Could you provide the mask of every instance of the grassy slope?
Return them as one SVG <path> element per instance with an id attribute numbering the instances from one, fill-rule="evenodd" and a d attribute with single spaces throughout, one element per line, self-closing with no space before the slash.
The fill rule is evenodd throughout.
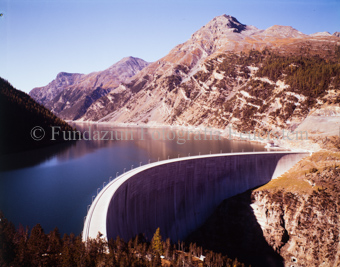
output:
<path id="1" fill-rule="evenodd" d="M 315 178 L 314 176 L 318 177 L 323 173 L 328 171 L 330 167 L 336 168 L 340 161 L 340 152 L 333 152 L 325 150 L 319 152 L 313 153 L 313 155 L 304 159 L 297 164 L 291 169 L 287 172 L 278 178 L 271 181 L 265 185 L 258 188 L 255 191 L 271 190 L 269 191 L 284 190 L 290 192 L 302 194 L 310 194 L 321 189 L 324 189 L 326 185 L 324 181 Z"/>

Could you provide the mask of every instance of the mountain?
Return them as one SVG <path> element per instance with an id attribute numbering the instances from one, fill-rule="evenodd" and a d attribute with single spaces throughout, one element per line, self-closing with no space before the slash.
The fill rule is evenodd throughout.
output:
<path id="1" fill-rule="evenodd" d="M 62 142 L 63 140 L 62 136 L 55 136 L 56 140 L 52 140 L 52 134 L 51 126 L 60 127 L 60 131 L 73 131 L 74 129 L 65 122 L 57 117 L 51 112 L 43 106 L 34 101 L 29 95 L 14 88 L 4 79 L 0 78 L 0 154 L 7 154 L 26 150 L 39 148 Z M 43 137 L 42 139 L 37 141 L 32 138 L 32 129 L 38 126 L 42 127 L 35 132 L 36 137 Z M 45 131 L 45 136 L 43 136 L 42 130 Z M 7 166 L 0 166 L 2 168 Z"/>
<path id="2" fill-rule="evenodd" d="M 215 18 L 192 35 L 188 41 L 175 47 L 169 54 L 148 66 L 132 78 L 130 82 L 122 84 L 109 93 L 92 103 L 80 121 L 91 121 L 155 125 L 159 124 L 176 125 L 208 126 L 223 129 L 229 126 L 239 131 L 269 131 L 278 132 L 284 129 L 295 130 L 300 124 L 303 129 L 313 131 L 314 122 L 307 127 L 304 121 L 321 119 L 320 114 L 324 117 L 327 112 L 333 114 L 335 120 L 339 120 L 340 112 L 337 106 L 340 100 L 339 87 L 339 67 L 337 63 L 340 55 L 339 41 L 337 37 L 326 34 L 306 35 L 291 27 L 275 25 L 264 30 L 242 24 L 232 16 L 223 15 Z M 320 131 L 332 132 L 336 130 L 336 124 L 329 124 Z"/>
<path id="3" fill-rule="evenodd" d="M 98 74 L 90 74 L 65 89 L 46 106 L 63 118 L 84 121 L 110 122 L 118 124 L 177 125 L 203 127 L 215 127 L 223 130 L 232 129 L 239 131 L 271 133 L 281 137 L 282 130 L 301 130 L 312 133 L 338 134 L 337 124 L 340 119 L 339 67 L 340 45 L 338 37 L 324 33 L 306 35 L 290 26 L 275 25 L 263 30 L 240 22 L 232 16 L 224 15 L 215 18 L 193 34 L 188 41 L 175 47 L 164 57 L 148 65 L 130 78 L 123 81 L 118 81 L 109 87 L 104 83 L 97 87 L 99 83 L 83 83 L 91 77 L 98 77 Z M 316 131 L 312 128 L 320 124 Z"/>
<path id="4" fill-rule="evenodd" d="M 334 32 L 333 35 L 337 37 L 340 37 L 340 32 Z"/>
<path id="5" fill-rule="evenodd" d="M 47 105 L 50 101 L 65 89 L 65 88 L 74 84 L 80 80 L 80 78 L 84 76 L 83 74 L 62 72 L 57 75 L 56 79 L 51 82 L 46 86 L 44 87 L 40 87 L 32 89 L 29 94 L 34 99 L 39 103 L 43 105 Z"/>
<path id="6" fill-rule="evenodd" d="M 317 32 L 310 35 L 311 36 L 327 36 L 325 37 L 329 36 L 332 36 L 329 32 L 325 31 L 326 32 Z"/>
<path id="7" fill-rule="evenodd" d="M 89 106 L 97 99 L 105 95 L 120 84 L 126 81 L 148 65 L 148 63 L 141 59 L 127 56 L 104 71 L 94 72 L 86 75 L 82 74 L 60 73 L 57 75 L 56 79 L 44 87 L 35 88 L 31 90 L 30 95 L 38 102 L 42 104 L 63 119 L 74 120 L 79 119 L 86 111 Z"/>

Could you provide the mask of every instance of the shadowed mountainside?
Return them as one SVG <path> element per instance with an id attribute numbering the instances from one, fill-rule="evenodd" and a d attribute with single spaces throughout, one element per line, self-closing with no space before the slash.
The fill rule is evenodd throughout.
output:
<path id="1" fill-rule="evenodd" d="M 60 131 L 73 131 L 74 129 L 65 122 L 57 117 L 47 109 L 33 100 L 30 96 L 25 93 L 13 88 L 11 84 L 0 77 L 0 154 L 7 154 L 32 149 L 39 148 L 54 144 L 63 141 L 61 136 L 57 136 L 55 141 L 50 140 L 52 135 L 51 126 L 56 126 L 60 127 Z M 31 136 L 31 131 L 35 126 L 40 126 L 45 132 L 45 136 L 42 140 L 38 141 L 33 140 Z M 36 133 L 39 137 L 43 133 L 40 131 Z"/>

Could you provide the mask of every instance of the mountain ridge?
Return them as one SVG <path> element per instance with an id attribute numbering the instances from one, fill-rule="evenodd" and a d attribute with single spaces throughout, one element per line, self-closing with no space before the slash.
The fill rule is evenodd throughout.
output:
<path id="1" fill-rule="evenodd" d="M 54 113 L 65 119 L 71 120 L 75 120 L 81 117 L 92 103 L 99 98 L 105 95 L 113 89 L 123 82 L 125 82 L 150 63 L 148 63 L 141 59 L 133 57 L 126 57 L 102 71 L 93 72 L 88 74 L 70 74 L 62 72 L 57 75 L 56 79 L 44 87 L 36 88 L 32 89 L 29 94 L 36 100 L 52 111 Z"/>
<path id="2" fill-rule="evenodd" d="M 84 74 L 77 73 L 73 73 L 61 72 L 57 74 L 56 78 L 47 85 L 46 86 L 33 88 L 29 93 L 29 95 L 39 103 L 43 105 L 47 104 L 50 101 L 58 94 L 64 90 L 67 87 L 73 84 L 81 78 Z"/>
<path id="3" fill-rule="evenodd" d="M 232 16 L 222 15 L 213 19 L 199 29 L 185 42 L 176 46 L 164 57 L 150 64 L 126 81 L 95 99 L 78 115 L 72 118 L 81 121 L 89 121 L 155 125 L 160 124 L 164 125 L 209 126 L 220 128 L 232 127 L 241 131 L 248 130 L 254 131 L 263 129 L 277 131 L 283 129 L 295 129 L 316 110 L 321 108 L 332 109 L 331 103 L 337 103 L 339 95 L 336 87 L 334 92 L 330 91 L 337 83 L 328 83 L 333 77 L 319 77 L 331 87 L 321 89 L 325 95 L 312 96 L 295 86 L 304 81 L 298 81 L 297 74 L 304 75 L 310 71 L 323 73 L 321 68 L 332 68 L 331 72 L 337 73 L 336 64 L 331 66 L 326 62 L 333 62 L 338 59 L 340 40 L 334 35 L 306 35 L 290 26 L 275 25 L 263 30 L 243 24 Z M 297 67 L 295 69 L 278 67 L 273 68 L 270 64 L 279 64 L 274 61 Z M 275 112 L 282 118 L 268 120 Z M 65 118 L 64 114 L 56 109 L 51 110 Z M 245 127 L 247 120 L 252 121 L 251 128 Z M 232 108 L 232 102 L 237 103 L 237 108 Z M 316 69 L 308 66 L 315 63 Z M 304 57 L 301 64 L 298 57 Z M 313 88 L 317 86 L 312 78 Z M 289 79 L 284 77 L 290 72 Z M 281 106 L 286 109 L 280 111 Z M 267 122 L 261 125 L 262 120 Z M 314 56 L 320 59 L 314 60 Z"/>

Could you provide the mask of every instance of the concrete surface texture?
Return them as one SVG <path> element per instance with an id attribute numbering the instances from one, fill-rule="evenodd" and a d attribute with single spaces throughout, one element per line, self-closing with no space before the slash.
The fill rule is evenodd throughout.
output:
<path id="1" fill-rule="evenodd" d="M 272 179 L 277 178 L 309 153 L 289 152 L 260 152 L 256 153 L 242 153 L 206 155 L 166 160 L 145 165 L 132 170 L 120 176 L 107 185 L 97 196 L 89 209 L 85 222 L 82 236 L 84 240 L 97 237 L 99 231 L 104 239 L 109 239 L 119 236 L 127 241 L 142 232 L 150 241 L 157 227 L 161 228 L 161 233 L 164 238 L 170 237 L 172 241 L 182 240 L 191 232 L 201 226 L 219 204 L 225 199 L 266 183 Z"/>

